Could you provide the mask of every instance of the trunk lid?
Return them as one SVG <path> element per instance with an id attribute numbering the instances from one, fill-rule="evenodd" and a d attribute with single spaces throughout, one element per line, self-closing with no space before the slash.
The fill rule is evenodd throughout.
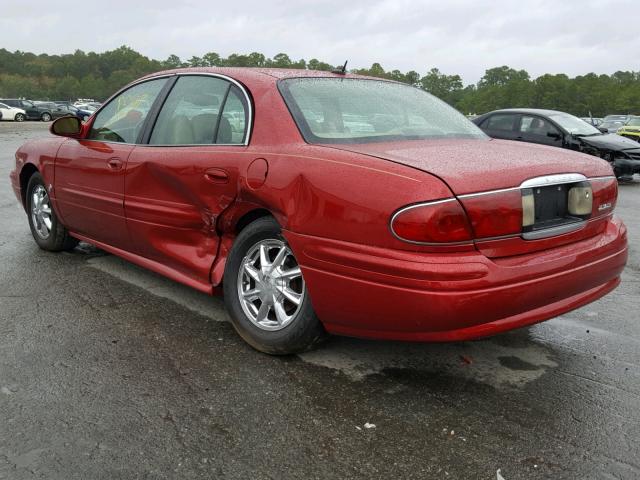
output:
<path id="1" fill-rule="evenodd" d="M 429 140 L 356 144 L 333 144 L 324 146 L 380 158 L 415 168 L 437 176 L 445 182 L 456 195 L 460 195 L 485 191 L 519 186 L 525 180 L 540 176 L 559 173 L 580 173 L 588 177 L 612 175 L 611 167 L 603 160 L 596 157 L 569 150 L 520 142 L 490 139 L 468 140 L 457 140 Z"/>

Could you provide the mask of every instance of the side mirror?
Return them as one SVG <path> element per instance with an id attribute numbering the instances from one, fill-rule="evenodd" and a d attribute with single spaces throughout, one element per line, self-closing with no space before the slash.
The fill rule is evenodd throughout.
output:
<path id="1" fill-rule="evenodd" d="M 607 133 L 609 132 L 607 128 L 605 127 L 598 127 L 599 130 L 603 133 Z"/>
<path id="2" fill-rule="evenodd" d="M 78 138 L 82 131 L 82 125 L 80 121 L 77 117 L 73 116 L 65 116 L 57 119 L 51 124 L 50 131 L 52 134 L 65 137 Z"/>
<path id="3" fill-rule="evenodd" d="M 559 133 L 555 132 L 549 132 L 548 131 L 547 136 L 556 140 L 560 140 L 562 137 L 563 136 Z"/>

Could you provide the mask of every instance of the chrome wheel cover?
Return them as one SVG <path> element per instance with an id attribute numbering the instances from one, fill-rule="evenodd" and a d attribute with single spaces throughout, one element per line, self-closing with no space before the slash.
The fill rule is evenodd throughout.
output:
<path id="1" fill-rule="evenodd" d="M 37 185 L 33 190 L 31 194 L 31 217 L 33 226 L 36 233 L 40 238 L 44 240 L 48 239 L 51 233 L 52 225 L 52 211 L 48 195 L 43 185 Z"/>
<path id="2" fill-rule="evenodd" d="M 277 239 L 264 239 L 252 246 L 241 262 L 237 283 L 237 290 L 242 310 L 250 321 L 257 327 L 263 330 L 274 331 L 283 329 L 295 319 L 303 303 L 305 292 L 305 286 L 301 271 L 293 254 L 285 242 Z"/>

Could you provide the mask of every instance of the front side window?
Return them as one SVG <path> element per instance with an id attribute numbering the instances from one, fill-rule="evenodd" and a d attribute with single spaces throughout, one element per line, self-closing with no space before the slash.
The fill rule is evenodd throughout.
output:
<path id="1" fill-rule="evenodd" d="M 367 143 L 379 141 L 389 141 L 437 138 L 488 138 L 479 128 L 450 106 L 424 91 L 402 84 L 384 81 L 344 78 L 293 78 L 279 81 L 278 86 L 305 140 L 311 143 Z"/>
<path id="2" fill-rule="evenodd" d="M 153 145 L 196 145 L 219 144 L 241 144 L 244 140 L 247 122 L 245 116 L 247 110 L 241 98 L 244 98 L 237 87 L 224 79 L 208 76 L 184 76 L 179 78 L 167 98 L 161 110 L 153 130 L 149 143 Z"/>
<path id="3" fill-rule="evenodd" d="M 542 136 L 547 136 L 548 134 L 559 135 L 560 133 L 557 128 L 547 121 L 537 116 L 522 116 L 520 127 L 520 132 L 528 134 Z"/>
<path id="4" fill-rule="evenodd" d="M 160 78 L 135 85 L 111 100 L 97 115 L 87 138 L 90 139 L 123 143 L 135 143 L 153 103 L 167 80 L 166 78 Z"/>

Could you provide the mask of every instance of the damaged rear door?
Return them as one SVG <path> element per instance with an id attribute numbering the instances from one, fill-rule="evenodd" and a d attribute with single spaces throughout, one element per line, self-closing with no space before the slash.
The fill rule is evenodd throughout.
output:
<path id="1" fill-rule="evenodd" d="M 209 282 L 210 269 L 218 251 L 219 241 L 216 225 L 219 215 L 232 204 L 238 193 L 240 160 L 247 144 L 249 117 L 249 98 L 239 85 L 229 79 L 214 75 L 184 75 L 177 79 L 158 114 L 153 129 L 149 131 L 143 145 L 136 146 L 127 163 L 125 182 L 125 212 L 128 228 L 137 254 L 162 264 L 201 282 Z"/>

